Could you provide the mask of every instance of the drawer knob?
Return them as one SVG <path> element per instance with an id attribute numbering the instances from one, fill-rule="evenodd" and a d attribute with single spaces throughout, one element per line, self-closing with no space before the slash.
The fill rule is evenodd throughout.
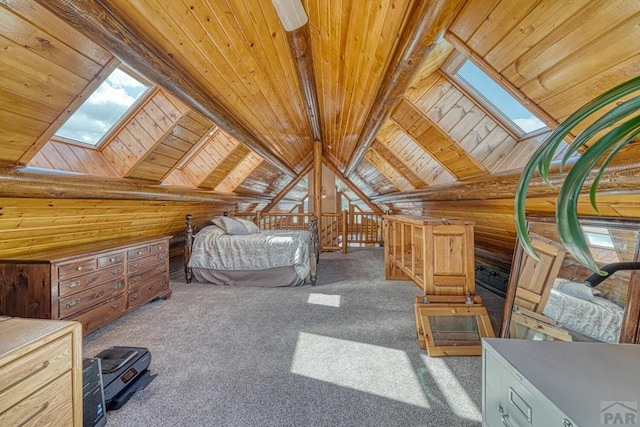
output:
<path id="1" fill-rule="evenodd" d="M 81 266 L 80 266 L 76 267 L 77 272 L 78 271 L 80 271 L 84 268 Z"/>
<path id="2" fill-rule="evenodd" d="M 80 285 L 80 281 L 75 281 L 68 284 L 67 285 L 68 288 L 71 289 L 78 287 Z"/>
<path id="3" fill-rule="evenodd" d="M 563 427 L 573 427 L 573 426 L 572 422 L 565 418 L 563 421 Z"/>
<path id="4" fill-rule="evenodd" d="M 132 295 L 133 300 L 137 300 L 139 298 L 139 294 L 137 291 L 136 293 Z"/>
<path id="5" fill-rule="evenodd" d="M 120 302 L 118 302 L 114 303 L 111 307 L 113 311 L 114 310 L 116 309 L 120 306 Z"/>
<path id="6" fill-rule="evenodd" d="M 137 254 L 140 255 L 142 254 L 142 251 L 137 251 Z"/>
<path id="7" fill-rule="evenodd" d="M 75 306 L 79 304 L 81 300 L 78 297 L 77 299 L 67 302 L 65 305 L 66 308 L 70 308 Z"/>
<path id="8" fill-rule="evenodd" d="M 161 254 L 157 257 L 161 260 L 164 260 L 165 258 L 165 254 Z"/>
<path id="9" fill-rule="evenodd" d="M 163 246 L 159 245 L 158 247 L 157 245 L 157 249 L 161 250 L 162 248 L 163 250 Z"/>
<path id="10" fill-rule="evenodd" d="M 110 258 L 110 260 L 108 260 L 112 263 L 115 263 L 116 261 L 116 259 L 114 258 Z"/>

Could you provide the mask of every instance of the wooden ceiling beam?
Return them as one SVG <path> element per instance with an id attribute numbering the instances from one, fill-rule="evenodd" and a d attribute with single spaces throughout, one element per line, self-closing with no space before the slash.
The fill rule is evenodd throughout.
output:
<path id="1" fill-rule="evenodd" d="M 403 175 L 399 173 L 391 163 L 372 147 L 365 153 L 365 157 L 373 166 L 402 192 L 415 190 L 415 188 Z"/>
<path id="2" fill-rule="evenodd" d="M 345 177 L 351 176 L 375 138 L 380 128 L 390 115 L 393 110 L 409 87 L 415 75 L 421 69 L 423 64 L 437 48 L 437 42 L 452 22 L 464 4 L 466 0 L 424 0 L 415 2 L 414 7 L 409 12 L 409 17 L 395 50 L 391 61 L 367 118 L 364 126 L 358 138 L 355 149 L 344 172 Z"/>
<path id="3" fill-rule="evenodd" d="M 187 105 L 201 113 L 284 173 L 293 176 L 298 175 L 287 163 L 279 158 L 269 149 L 267 144 L 261 140 L 224 106 L 211 96 L 195 81 L 166 53 L 160 52 L 147 43 L 101 2 L 74 0 L 36 0 L 36 2 L 59 17 L 80 32 L 146 77 L 167 90 Z"/>
<path id="4" fill-rule="evenodd" d="M 517 189 L 521 173 L 506 172 L 478 177 L 451 184 L 432 186 L 427 189 L 410 192 L 389 194 L 371 197 L 371 200 L 376 203 L 402 203 L 434 201 L 488 200 L 493 199 L 512 199 Z M 599 194 L 612 193 L 638 193 L 640 178 L 640 161 L 632 164 L 610 167 L 603 176 L 598 188 Z M 528 187 L 527 198 L 558 196 L 558 191 L 566 178 L 566 172 L 570 169 L 571 165 L 564 168 L 565 173 L 560 174 L 558 164 L 551 167 L 551 174 L 549 179 L 550 185 L 537 176 Z M 586 189 L 593 181 L 594 171 L 584 184 Z"/>
<path id="5" fill-rule="evenodd" d="M 376 204 L 372 202 L 370 198 L 361 190 L 348 178 L 330 161 L 326 157 L 322 160 L 324 164 L 337 175 L 340 180 L 375 213 L 383 213 L 382 209 L 379 208 Z"/>
<path id="6" fill-rule="evenodd" d="M 261 212 L 262 215 L 266 214 L 272 209 L 294 188 L 311 170 L 313 166 L 313 161 L 311 160 L 299 175 L 290 182 L 264 207 Z"/>
<path id="7" fill-rule="evenodd" d="M 270 200 L 263 195 L 251 195 L 243 196 L 236 194 L 221 194 L 214 191 L 209 191 L 157 184 L 136 180 L 100 177 L 83 174 L 69 173 L 28 168 L 0 168 L 0 193 L 4 197 L 37 198 L 94 199 L 99 195 L 100 199 L 115 200 L 151 200 L 196 202 L 263 201 Z"/>
<path id="8" fill-rule="evenodd" d="M 309 29 L 309 23 L 295 30 L 286 32 L 288 44 L 295 66 L 299 87 L 303 95 L 305 107 L 313 138 L 316 142 L 322 140 L 319 111 L 319 104 L 317 94 L 310 34 Z"/>
<path id="9" fill-rule="evenodd" d="M 239 186 L 240 186 L 245 179 L 252 174 L 255 169 L 265 160 L 256 154 L 251 152 L 240 162 L 237 165 L 222 181 L 222 182 L 215 187 L 215 191 L 226 193 L 231 193 Z"/>

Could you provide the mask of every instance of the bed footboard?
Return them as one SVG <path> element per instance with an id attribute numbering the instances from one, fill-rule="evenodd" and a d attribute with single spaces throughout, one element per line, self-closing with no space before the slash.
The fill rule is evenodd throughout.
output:
<path id="1" fill-rule="evenodd" d="M 193 217 L 191 214 L 186 214 L 186 223 L 187 227 L 186 230 L 186 234 L 184 254 L 184 267 L 186 283 L 189 284 L 192 280 L 192 271 L 189 266 L 189 262 L 191 255 L 192 251 L 193 239 L 193 227 L 192 223 Z"/>
<path id="2" fill-rule="evenodd" d="M 311 234 L 310 245 L 309 257 L 310 267 L 310 278 L 312 286 L 316 286 L 317 274 L 317 265 L 319 262 L 319 255 L 320 251 L 319 244 L 318 223 L 318 219 L 315 215 L 310 219 L 309 230 Z"/>

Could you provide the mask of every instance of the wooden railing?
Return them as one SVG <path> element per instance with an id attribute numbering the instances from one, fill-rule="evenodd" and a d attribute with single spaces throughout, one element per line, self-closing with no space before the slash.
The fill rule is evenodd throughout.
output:
<path id="1" fill-rule="evenodd" d="M 256 215 L 256 222 L 260 229 L 269 230 L 279 229 L 300 230 L 308 230 L 310 220 L 313 214 L 289 213 L 276 213 L 278 214 Z"/>
<path id="2" fill-rule="evenodd" d="M 331 251 L 340 250 L 345 254 L 348 247 L 364 247 L 384 244 L 383 221 L 381 214 L 342 211 L 342 213 L 323 213 L 319 226 L 319 238 L 322 251 Z M 304 230 L 308 229 L 310 218 L 314 215 L 307 213 L 273 213 L 275 214 L 258 215 L 254 217 L 247 215 L 238 215 L 239 217 L 254 221 L 262 229 L 268 230 L 273 229 L 299 229 Z"/>
<path id="3" fill-rule="evenodd" d="M 343 234 L 343 224 L 341 220 L 343 214 L 337 213 L 323 213 L 322 216 L 319 232 L 319 238 L 322 250 L 332 251 L 335 250 L 342 250 Z"/>
<path id="4" fill-rule="evenodd" d="M 382 215 L 375 213 L 360 213 L 353 212 L 346 214 L 348 216 L 347 223 L 348 224 L 347 231 L 347 242 L 353 246 L 357 245 L 362 246 L 373 245 L 378 244 L 382 245 L 384 243 L 383 220 Z"/>

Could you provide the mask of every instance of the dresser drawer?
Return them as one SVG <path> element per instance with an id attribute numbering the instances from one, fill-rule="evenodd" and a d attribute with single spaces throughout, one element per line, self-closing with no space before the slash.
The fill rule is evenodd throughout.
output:
<path id="1" fill-rule="evenodd" d="M 108 282 L 101 284 L 81 292 L 76 293 L 65 297 L 59 300 L 59 317 L 62 319 L 73 315 L 112 297 L 119 293 L 123 293 L 125 282 L 124 278 L 117 281 Z"/>
<path id="2" fill-rule="evenodd" d="M 70 277 L 74 277 L 83 274 L 97 270 L 96 269 L 96 263 L 95 258 L 79 260 L 64 264 L 60 264 L 58 267 L 58 279 L 64 279 Z"/>
<path id="3" fill-rule="evenodd" d="M 156 242 L 149 245 L 151 255 L 152 254 L 156 254 L 166 252 L 168 249 L 168 242 L 166 241 L 158 241 L 160 242 Z"/>
<path id="4" fill-rule="evenodd" d="M 115 253 L 109 254 L 97 257 L 97 265 L 98 269 L 110 266 L 123 263 L 125 259 L 125 252 L 117 252 Z"/>
<path id="5" fill-rule="evenodd" d="M 68 280 L 60 281 L 59 286 L 59 295 L 64 296 L 88 289 L 99 284 L 119 278 L 124 276 L 124 264 L 119 264 L 108 268 Z"/>
<path id="6" fill-rule="evenodd" d="M 140 274 L 130 275 L 128 279 L 129 287 L 130 290 L 137 287 L 143 285 L 151 279 L 157 276 L 165 274 L 167 271 L 168 267 L 165 262 L 141 273 Z"/>
<path id="7" fill-rule="evenodd" d="M 37 391 L 14 405 L 4 412 L 0 412 L 0 425 L 5 426 L 18 426 L 23 427 L 34 426 L 70 426 L 74 425 L 73 414 L 72 374 L 70 370 L 64 373 L 52 382 L 41 388 Z"/>
<path id="8" fill-rule="evenodd" d="M 166 277 L 160 276 L 142 286 L 141 286 L 129 291 L 128 298 L 128 309 L 132 309 L 142 305 L 157 297 L 159 292 L 168 288 L 168 280 Z"/>
<path id="9" fill-rule="evenodd" d="M 141 246 L 131 249 L 127 251 L 127 260 L 131 260 L 144 257 L 150 255 L 150 249 L 148 245 L 144 245 L 146 246 Z"/>
<path id="10" fill-rule="evenodd" d="M 122 294 L 105 301 L 91 308 L 84 312 L 77 314 L 65 320 L 74 320 L 83 324 L 83 332 L 85 335 L 97 329 L 101 326 L 116 319 L 122 315 L 123 315 L 126 309 L 126 294 Z"/>
<path id="11" fill-rule="evenodd" d="M 137 259 L 128 263 L 128 273 L 134 273 L 139 272 L 163 262 L 167 260 L 167 253 L 159 253 L 145 258 Z"/>
<path id="12" fill-rule="evenodd" d="M 41 385 L 49 382 L 71 368 L 72 364 L 72 340 L 71 335 L 68 334 L 2 367 L 0 371 L 0 414 L 20 401 L 38 389 Z M 9 425 L 1 422 L 0 425 Z"/>

